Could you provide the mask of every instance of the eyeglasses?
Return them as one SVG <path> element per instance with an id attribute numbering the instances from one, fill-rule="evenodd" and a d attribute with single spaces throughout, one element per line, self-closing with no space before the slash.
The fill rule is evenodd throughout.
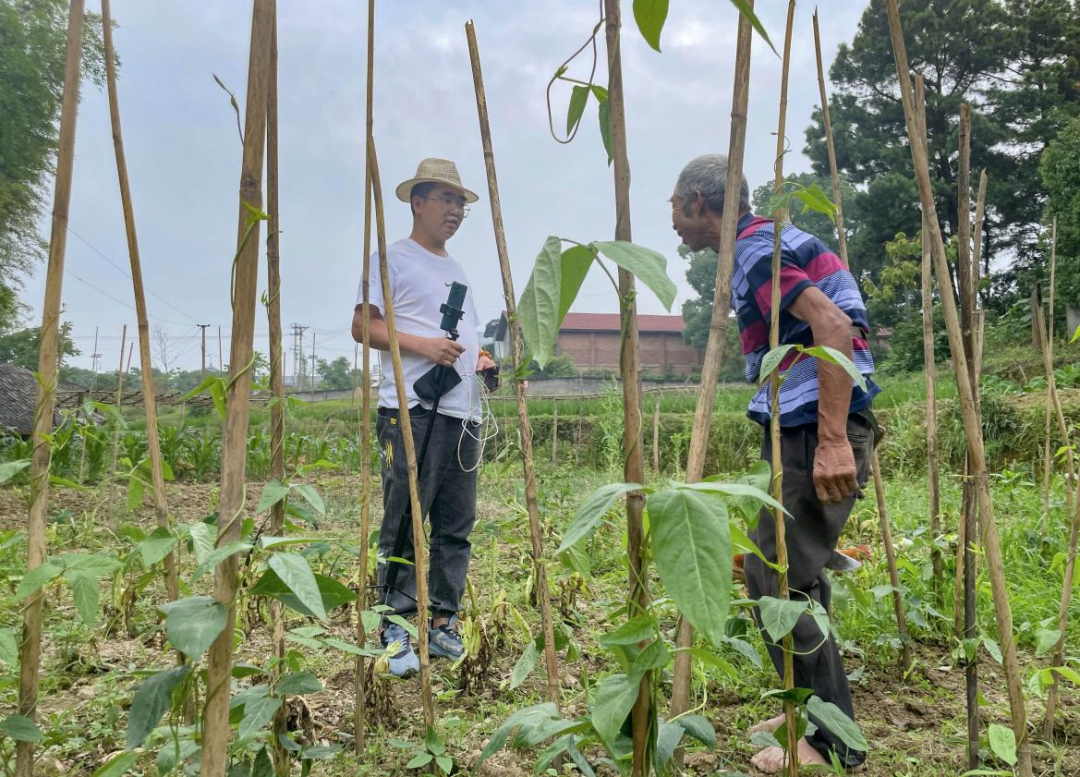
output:
<path id="1" fill-rule="evenodd" d="M 424 199 L 442 203 L 446 210 L 460 209 L 462 213 L 462 218 L 468 217 L 471 208 L 466 204 L 464 200 L 450 195 L 443 195 L 438 197 L 424 197 Z"/>

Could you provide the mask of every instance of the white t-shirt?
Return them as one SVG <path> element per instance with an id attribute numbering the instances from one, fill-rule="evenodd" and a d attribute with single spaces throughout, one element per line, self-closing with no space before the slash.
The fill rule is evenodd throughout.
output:
<path id="1" fill-rule="evenodd" d="M 442 320 L 441 305 L 447 301 L 451 282 L 470 285 L 461 265 L 450 256 L 443 257 L 428 251 L 409 237 L 387 246 L 387 260 L 395 321 L 398 331 L 421 337 L 446 337 L 445 332 L 439 328 Z M 457 324 L 459 342 L 465 349 L 453 367 L 463 379 L 455 388 L 442 396 L 438 412 L 451 417 L 481 421 L 480 397 L 481 389 L 474 377 L 479 354 L 476 314 L 471 286 L 463 304 L 464 316 Z M 435 366 L 435 362 L 402 350 L 401 355 L 409 407 L 419 403 L 430 409 L 430 404 L 420 402 L 414 387 L 415 382 Z M 398 409 L 399 405 L 394 372 L 387 352 L 379 394 L 379 407 Z M 385 311 L 377 251 L 371 256 L 369 302 L 385 316 Z M 363 303 L 362 280 L 358 290 L 357 306 Z"/>

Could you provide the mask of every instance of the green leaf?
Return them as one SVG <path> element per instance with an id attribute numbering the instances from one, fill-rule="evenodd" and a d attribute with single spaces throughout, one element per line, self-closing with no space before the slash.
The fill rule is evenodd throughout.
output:
<path id="1" fill-rule="evenodd" d="M 592 533 L 611 509 L 618 498 L 627 493 L 641 489 L 640 484 L 626 483 L 615 483 L 602 486 L 592 493 L 582 504 L 575 513 L 556 553 L 560 554 L 592 534 Z"/>
<path id="2" fill-rule="evenodd" d="M 92 626 L 96 620 L 100 598 L 100 586 L 97 578 L 81 571 L 67 570 L 64 574 L 64 578 L 69 584 L 72 590 L 75 607 L 79 615 L 80 622 L 88 626 Z"/>
<path id="3" fill-rule="evenodd" d="M 433 729 L 429 729 L 425 737 L 425 747 L 434 755 L 440 755 L 446 751 L 446 746 L 440 738 L 437 732 Z"/>
<path id="4" fill-rule="evenodd" d="M 481 753 L 474 768 L 478 769 L 480 764 L 496 752 L 503 748 L 510 734 L 518 728 L 527 729 L 545 721 L 561 719 L 558 710 L 554 703 L 547 702 L 515 711 L 501 724 L 491 737 Z"/>
<path id="5" fill-rule="evenodd" d="M 766 596 L 757 601 L 762 622 L 770 638 L 777 644 L 792 630 L 799 619 L 807 610 L 805 602 L 780 599 Z"/>
<path id="6" fill-rule="evenodd" d="M 426 752 L 415 754 L 415 756 L 406 764 L 406 769 L 417 769 L 425 766 L 433 760 L 434 756 Z"/>
<path id="7" fill-rule="evenodd" d="M 1050 671 L 1058 674 L 1062 677 L 1079 686 L 1080 686 L 1080 672 L 1068 667 L 1052 667 Z"/>
<path id="8" fill-rule="evenodd" d="M 656 639 L 639 652 L 633 661 L 628 674 L 634 682 L 638 682 L 645 673 L 665 667 L 669 662 L 671 657 L 663 639 Z"/>
<path id="9" fill-rule="evenodd" d="M 602 682 L 597 692 L 591 717 L 594 727 L 603 740 L 610 745 L 617 737 L 638 696 L 639 682 L 625 674 L 616 674 L 608 677 Z"/>
<path id="10" fill-rule="evenodd" d="M 136 475 L 132 475 L 128 480 L 128 487 L 126 501 L 127 510 L 131 511 L 142 505 L 144 492 L 144 483 L 141 478 Z"/>
<path id="11" fill-rule="evenodd" d="M 370 610 L 363 610 L 361 613 L 361 621 L 365 633 L 369 633 L 379 626 L 381 619 L 380 615 Z"/>
<path id="12" fill-rule="evenodd" d="M 396 614 L 386 616 L 388 621 L 388 622 L 396 624 L 400 626 L 414 639 L 418 639 L 418 632 L 416 626 L 400 615 Z"/>
<path id="13" fill-rule="evenodd" d="M 301 603 L 320 620 L 326 620 L 326 613 L 323 603 L 318 583 L 306 559 L 299 555 L 279 552 L 271 555 L 269 562 L 270 567 L 288 587 Z"/>
<path id="14" fill-rule="evenodd" d="M 140 758 L 142 754 L 138 752 L 125 751 L 116 755 L 100 768 L 93 773 L 92 777 L 120 777 L 128 772 Z"/>
<path id="15" fill-rule="evenodd" d="M 325 503 L 322 497 L 312 485 L 308 484 L 297 484 L 292 487 L 320 516 L 325 517 L 327 512 Z"/>
<path id="16" fill-rule="evenodd" d="M 992 751 L 999 759 L 1014 767 L 1017 762 L 1016 743 L 1015 735 L 1012 729 L 1001 725 L 992 723 L 989 727 L 988 732 L 989 743 Z"/>
<path id="17" fill-rule="evenodd" d="M 599 643 L 606 647 L 617 645 L 635 645 L 646 640 L 650 640 L 657 636 L 657 625 L 655 620 L 647 615 L 640 615 L 628 621 L 610 633 L 598 637 Z"/>
<path id="18" fill-rule="evenodd" d="M 269 597 L 277 599 L 287 606 L 305 615 L 315 617 L 315 613 L 311 610 L 298 598 L 273 569 L 268 569 L 251 590 L 252 594 Z M 356 600 L 357 595 L 335 579 L 315 573 L 315 578 L 321 597 L 325 613 Z"/>
<path id="19" fill-rule="evenodd" d="M 286 498 L 289 492 L 289 487 L 278 480 L 270 480 L 264 487 L 256 507 L 256 512 L 261 513 L 269 509 L 274 505 Z"/>
<path id="20" fill-rule="evenodd" d="M 325 541 L 325 537 L 278 537 L 264 536 L 259 538 L 259 548 L 266 549 L 282 546 L 312 543 Z"/>
<path id="21" fill-rule="evenodd" d="M 804 347 L 803 352 L 820 360 L 832 363 L 843 368 L 858 386 L 865 391 L 867 387 L 865 378 L 851 360 L 841 352 L 828 346 Z"/>
<path id="22" fill-rule="evenodd" d="M 697 715 L 685 715 L 678 718 L 675 723 L 683 728 L 689 736 L 710 747 L 715 747 L 716 743 L 716 736 L 715 731 L 712 726 L 704 717 Z"/>
<path id="23" fill-rule="evenodd" d="M 214 527 L 206 523 L 199 522 L 192 525 L 189 530 L 189 535 L 192 540 L 193 549 L 197 564 L 201 563 L 209 554 L 213 552 L 215 543 L 215 532 Z"/>
<path id="24" fill-rule="evenodd" d="M 509 688 L 512 690 L 518 687 L 531 673 L 536 665 L 538 657 L 538 652 L 534 641 L 530 641 L 525 648 L 515 665 L 512 672 Z"/>
<path id="25" fill-rule="evenodd" d="M 865 752 L 871 748 L 856 723 L 834 704 L 827 702 L 816 696 L 810 696 L 807 702 L 807 712 L 834 734 L 850 749 Z"/>
<path id="26" fill-rule="evenodd" d="M 660 52 L 660 43 L 661 33 L 667 17 L 669 4 L 668 0 L 633 0 L 633 11 L 639 30 L 646 41 L 655 51 Z"/>
<path id="27" fill-rule="evenodd" d="M 758 377 L 759 381 L 764 381 L 770 377 L 790 351 L 799 347 L 795 344 L 783 344 L 769 351 L 762 360 L 758 373 Z"/>
<path id="28" fill-rule="evenodd" d="M 159 526 L 150 534 L 148 538 L 139 544 L 137 548 L 145 567 L 151 567 L 165 559 L 177 543 L 177 537 L 165 527 Z"/>
<path id="29" fill-rule="evenodd" d="M 103 554 L 63 554 L 61 558 L 66 569 L 86 574 L 97 578 L 109 575 L 123 567 L 122 562 L 112 556 Z"/>
<path id="30" fill-rule="evenodd" d="M 245 741 L 253 737 L 260 732 L 263 728 L 274 716 L 282 701 L 281 697 L 269 696 L 264 696 L 250 700 L 244 704 L 244 715 L 240 723 L 237 736 L 239 741 Z"/>
<path id="31" fill-rule="evenodd" d="M 436 760 L 438 766 L 443 773 L 447 775 L 451 773 L 453 766 L 453 759 L 448 755 L 437 755 Z"/>
<path id="32" fill-rule="evenodd" d="M 1075 343 L 1080 337 L 1080 326 L 1078 326 L 1074 333 L 1069 341 L 1070 344 Z"/>
<path id="33" fill-rule="evenodd" d="M 714 645 L 724 637 L 732 583 L 732 551 L 726 507 L 722 501 L 704 496 L 691 489 L 667 489 L 651 495 L 647 504 L 655 563 L 667 591 L 687 619 Z"/>
<path id="34" fill-rule="evenodd" d="M 779 569 L 778 565 L 768 561 L 768 560 L 757 546 L 742 529 L 736 524 L 729 522 L 729 530 L 731 537 L 733 549 L 733 553 L 751 553 L 768 566 L 774 569 Z"/>
<path id="35" fill-rule="evenodd" d="M 598 101 L 598 118 L 602 140 L 606 152 L 608 157 L 609 166 L 613 160 L 613 148 L 611 135 L 610 102 L 605 94 L 605 98 Z"/>
<path id="36" fill-rule="evenodd" d="M 196 582 L 212 571 L 221 563 L 232 556 L 252 549 L 251 542 L 237 541 L 215 549 L 204 557 L 192 574 L 192 582 Z"/>
<path id="37" fill-rule="evenodd" d="M 41 589 L 45 584 L 59 576 L 63 572 L 63 567 L 50 561 L 45 561 L 30 571 L 22 578 L 16 591 L 16 601 L 21 601 Z"/>
<path id="38" fill-rule="evenodd" d="M 0 628 L 0 661 L 13 669 L 18 666 L 19 658 L 19 652 L 18 643 L 13 629 L 8 627 Z"/>
<path id="39" fill-rule="evenodd" d="M 191 673 L 190 666 L 178 666 L 150 676 L 140 685 L 134 696 L 129 713 L 126 741 L 126 747 L 130 750 L 140 747 L 170 707 L 173 690 Z"/>
<path id="40" fill-rule="evenodd" d="M 0 463 L 0 484 L 5 483 L 21 471 L 30 466 L 31 460 L 20 460 Z"/>
<path id="41" fill-rule="evenodd" d="M 206 596 L 200 596 L 181 599 L 157 606 L 166 616 L 166 635 L 173 646 L 193 660 L 196 660 L 208 650 L 210 646 L 227 625 L 228 609 L 212 597 Z"/>
<path id="42" fill-rule="evenodd" d="M 768 44 L 775 54 L 777 53 L 765 29 L 756 15 L 752 6 L 749 0 L 731 0 L 732 4 L 738 9 L 739 13 L 749 21 L 754 29 L 765 41 Z"/>
<path id="43" fill-rule="evenodd" d="M 323 640 L 325 645 L 342 651 L 351 655 L 354 655 L 373 658 L 376 658 L 381 654 L 376 652 L 363 648 L 334 637 L 329 637 Z"/>
<path id="44" fill-rule="evenodd" d="M 697 647 L 684 649 L 693 657 L 720 670 L 734 680 L 738 680 L 742 678 L 742 674 L 726 660 L 707 649 Z"/>
<path id="45" fill-rule="evenodd" d="M 309 672 L 300 672 L 287 675 L 280 680 L 275 691 L 279 696 L 302 695 L 322 692 L 325 688 L 315 675 Z"/>
<path id="46" fill-rule="evenodd" d="M 1043 655 L 1057 645 L 1062 633 L 1058 630 L 1038 629 L 1036 632 L 1036 655 L 1039 656 Z"/>
<path id="47" fill-rule="evenodd" d="M 655 770 L 657 774 L 664 774 L 663 767 L 672 757 L 684 733 L 684 729 L 677 723 L 670 723 L 662 721 L 658 724 L 656 747 L 654 755 Z"/>
<path id="48" fill-rule="evenodd" d="M 720 494 L 727 496 L 752 499 L 771 508 L 778 508 L 787 514 L 786 510 L 781 503 L 777 501 L 764 490 L 759 489 L 755 486 L 738 482 L 726 483 L 715 481 L 703 481 L 694 483 L 674 483 L 673 487 L 679 489 L 686 489 L 701 492 Z"/>
<path id="49" fill-rule="evenodd" d="M 252 773 L 252 777 L 274 777 L 274 771 L 272 762 L 268 752 L 268 748 L 264 746 L 256 755 L 253 764 Z"/>
<path id="50" fill-rule="evenodd" d="M 596 256 L 595 250 L 587 246 L 575 245 L 563 251 L 561 259 L 561 279 L 559 293 L 559 301 L 558 316 L 555 326 L 558 331 L 567 313 L 575 300 Z"/>
<path id="51" fill-rule="evenodd" d="M 803 205 L 802 214 L 812 211 L 823 214 L 835 223 L 838 209 L 816 182 L 807 187 L 801 187 L 795 191 L 794 195 Z"/>
<path id="52" fill-rule="evenodd" d="M 769 462 L 764 460 L 757 460 L 747 472 L 737 478 L 735 482 L 752 486 L 765 494 L 769 494 L 771 483 L 771 467 Z M 743 514 L 752 529 L 757 526 L 761 502 L 757 497 L 736 495 L 734 499 L 736 505 Z"/>
<path id="53" fill-rule="evenodd" d="M 575 128 L 579 123 L 586 107 L 590 91 L 588 86 L 578 85 L 574 85 L 569 103 L 567 118 L 566 131 L 568 136 L 572 134 Z"/>
<path id="54" fill-rule="evenodd" d="M 522 327 L 524 338 L 530 349 L 534 360 L 542 369 L 554 355 L 554 344 L 557 337 L 559 322 L 557 316 L 560 307 L 561 259 L 561 239 L 549 235 L 535 261 L 533 270 L 518 305 L 518 318 Z"/>
<path id="55" fill-rule="evenodd" d="M 663 255 L 651 249 L 626 241 L 600 241 L 591 244 L 602 254 L 621 268 L 630 272 L 642 283 L 651 289 L 666 309 L 670 311 L 677 293 L 677 286 L 666 273 L 667 260 Z"/>
<path id="56" fill-rule="evenodd" d="M 43 733 L 34 721 L 22 715 L 13 713 L 0 723 L 0 734 L 5 735 L 15 741 L 28 742 L 38 742 L 44 737 Z"/>

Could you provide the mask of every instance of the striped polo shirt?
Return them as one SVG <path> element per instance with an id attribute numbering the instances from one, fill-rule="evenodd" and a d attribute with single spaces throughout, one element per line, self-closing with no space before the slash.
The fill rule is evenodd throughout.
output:
<path id="1" fill-rule="evenodd" d="M 787 309 L 801 292 L 812 285 L 818 288 L 851 319 L 853 327 L 869 333 L 869 322 L 865 306 L 855 280 L 839 258 L 820 240 L 788 223 L 783 225 L 781 235 L 780 344 L 813 345 L 813 335 L 808 324 L 794 317 Z M 771 298 L 771 266 L 774 243 L 773 220 L 746 213 L 739 219 L 732 283 L 732 305 L 738 320 L 742 350 L 746 362 L 745 377 L 750 382 L 758 382 L 761 363 L 768 350 Z M 786 427 L 816 423 L 819 393 L 817 359 L 793 352 L 781 362 L 780 423 Z M 767 425 L 771 414 L 771 385 L 766 381 L 749 403 L 748 417 Z M 852 336 L 853 362 L 865 377 L 874 373 L 874 365 L 867 341 L 861 337 Z M 868 408 L 880 388 L 867 377 L 867 391 L 853 384 L 850 413 Z"/>

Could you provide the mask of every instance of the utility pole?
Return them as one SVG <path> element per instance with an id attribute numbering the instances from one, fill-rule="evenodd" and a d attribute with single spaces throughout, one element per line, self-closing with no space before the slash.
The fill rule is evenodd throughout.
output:
<path id="1" fill-rule="evenodd" d="M 99 327 L 95 327 L 94 344 L 93 351 L 91 355 L 92 363 L 92 371 L 90 393 L 92 399 L 93 397 L 93 393 L 96 383 L 96 375 L 98 370 L 99 362 L 101 355 L 98 351 L 98 339 Z"/>
<path id="2" fill-rule="evenodd" d="M 315 333 L 313 330 L 311 360 L 311 368 L 310 375 L 311 381 L 310 385 L 311 391 L 311 401 L 315 402 L 315 374 L 316 362 L 315 339 Z"/>
<path id="3" fill-rule="evenodd" d="M 211 324 L 196 324 L 196 326 L 200 328 L 201 332 L 201 377 L 206 378 L 206 330 Z"/>
<path id="4" fill-rule="evenodd" d="M 302 390 L 306 358 L 303 351 L 303 343 L 304 333 L 309 327 L 294 323 L 292 326 L 293 332 L 293 375 L 294 393 Z"/>

